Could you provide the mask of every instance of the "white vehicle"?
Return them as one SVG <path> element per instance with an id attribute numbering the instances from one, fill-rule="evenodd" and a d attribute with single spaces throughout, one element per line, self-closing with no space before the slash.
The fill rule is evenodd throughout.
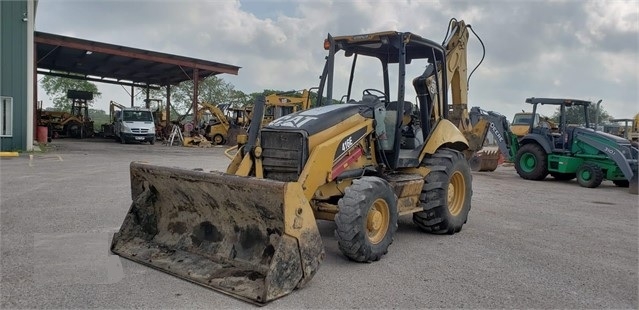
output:
<path id="1" fill-rule="evenodd" d="M 143 142 L 155 143 L 156 134 L 155 129 L 155 124 L 152 112 L 149 109 L 132 107 L 133 108 L 124 108 L 115 112 L 115 116 L 114 131 L 116 139 L 120 141 L 123 144 L 134 141 Z"/>

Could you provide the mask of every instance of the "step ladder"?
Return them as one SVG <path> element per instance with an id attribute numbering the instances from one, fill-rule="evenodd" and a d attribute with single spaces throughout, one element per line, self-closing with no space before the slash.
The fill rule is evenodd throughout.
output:
<path id="1" fill-rule="evenodd" d="M 174 124 L 169 138 L 167 144 L 169 146 L 173 146 L 176 136 L 178 139 L 176 140 L 178 140 L 180 147 L 183 143 L 183 139 L 184 140 L 182 133 L 179 126 Z"/>

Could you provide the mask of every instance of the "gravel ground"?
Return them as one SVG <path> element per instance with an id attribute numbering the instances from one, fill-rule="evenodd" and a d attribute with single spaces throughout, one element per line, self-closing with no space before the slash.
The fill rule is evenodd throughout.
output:
<path id="1" fill-rule="evenodd" d="M 543 182 L 526 181 L 518 177 L 513 167 L 501 166 L 494 172 L 473 173 L 474 197 L 468 222 L 460 233 L 449 236 L 423 234 L 412 222 L 410 216 L 400 218 L 400 226 L 387 255 L 379 262 L 364 264 L 350 262 L 341 255 L 333 235 L 333 222 L 318 221 L 327 255 L 317 274 L 306 287 L 269 304 L 263 308 L 578 308 L 638 309 L 638 255 L 638 197 L 608 182 L 595 189 L 580 188 L 575 181 L 560 182 L 549 179 Z M 1 266 L 0 298 L 2 308 L 214 308 L 255 308 L 255 306 L 118 257 L 109 252 L 110 238 L 118 229 L 131 203 L 128 166 L 131 161 L 146 161 L 162 165 L 223 171 L 230 161 L 224 157 L 222 148 L 188 148 L 141 144 L 122 145 L 106 140 L 60 140 L 53 141 L 47 152 L 0 159 L 0 244 Z"/>

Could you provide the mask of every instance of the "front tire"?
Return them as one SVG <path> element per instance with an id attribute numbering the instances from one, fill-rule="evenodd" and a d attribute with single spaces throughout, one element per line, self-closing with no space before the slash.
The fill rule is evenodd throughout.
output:
<path id="1" fill-rule="evenodd" d="M 579 167 L 577 171 L 577 180 L 579 184 L 583 187 L 591 188 L 595 188 L 599 186 L 602 182 L 604 177 L 603 172 L 600 167 L 595 164 L 586 162 Z"/>
<path id="2" fill-rule="evenodd" d="M 393 237 L 398 225 L 397 198 L 387 181 L 377 177 L 364 177 L 352 181 L 352 185 L 347 188 L 344 195 L 338 202 L 339 210 L 335 217 L 336 228 L 335 233 L 340 251 L 350 259 L 359 262 L 368 262 L 377 261 L 388 252 L 388 248 L 393 241 Z"/>
<path id="3" fill-rule="evenodd" d="M 520 177 L 529 180 L 543 180 L 548 174 L 547 166 L 548 166 L 546 153 L 538 144 L 532 143 L 523 145 L 520 150 L 517 152 L 515 164 L 515 168 Z"/>
<path id="4" fill-rule="evenodd" d="M 225 140 L 223 136 L 221 134 L 218 134 L 214 135 L 213 139 L 212 139 L 215 145 L 220 145 L 224 144 Z"/>
<path id="5" fill-rule="evenodd" d="M 413 213 L 413 222 L 424 231 L 436 234 L 453 234 L 460 231 L 467 220 L 471 206 L 472 188 L 472 178 L 468 163 L 462 153 L 451 149 L 440 149 L 435 154 L 425 157 L 421 166 L 431 169 L 425 177 L 425 181 L 420 198 L 423 211 Z"/>

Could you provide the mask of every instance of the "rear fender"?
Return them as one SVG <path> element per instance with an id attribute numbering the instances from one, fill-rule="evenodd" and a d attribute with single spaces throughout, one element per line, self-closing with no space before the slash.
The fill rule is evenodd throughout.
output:
<path id="1" fill-rule="evenodd" d="M 519 143 L 521 147 L 522 146 L 526 144 L 533 143 L 539 144 L 544 150 L 547 154 L 551 154 L 552 150 L 551 146 L 547 139 L 546 139 L 539 135 L 535 134 L 528 134 L 521 139 Z"/>
<path id="2" fill-rule="evenodd" d="M 440 119 L 437 123 L 426 140 L 426 143 L 419 157 L 419 161 L 421 162 L 426 154 L 433 154 L 440 148 L 445 145 L 449 148 L 454 149 L 459 151 L 463 151 L 469 148 L 469 145 L 467 140 L 462 133 L 453 123 L 446 119 Z"/>

